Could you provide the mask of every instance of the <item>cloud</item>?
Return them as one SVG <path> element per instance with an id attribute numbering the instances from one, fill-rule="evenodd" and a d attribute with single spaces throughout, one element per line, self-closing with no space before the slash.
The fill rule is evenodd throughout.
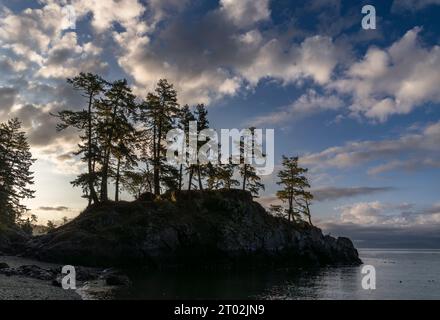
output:
<path id="1" fill-rule="evenodd" d="M 322 187 L 320 188 L 312 188 L 311 191 L 314 197 L 314 202 L 332 201 L 344 198 L 350 198 L 358 196 L 375 194 L 395 190 L 391 187 L 347 187 L 343 188 L 339 187 Z M 272 195 L 259 198 L 255 200 L 268 209 L 272 205 L 279 205 L 283 202 L 281 202 L 276 195 Z"/>
<path id="2" fill-rule="evenodd" d="M 432 47 L 423 47 L 418 38 L 421 29 L 417 27 L 409 31 L 400 39 L 385 49 L 370 47 L 364 57 L 359 61 L 351 65 L 343 77 L 332 82 L 328 87 L 344 95 L 350 96 L 352 101 L 350 108 L 352 115 L 362 115 L 373 120 L 383 122 L 393 115 L 398 114 L 408 114 L 415 108 L 429 102 L 440 103 L 440 93 L 436 84 L 440 82 L 440 73 L 436 71 L 440 61 L 440 47 L 436 45 Z"/>
<path id="3" fill-rule="evenodd" d="M 5 110 L 9 110 L 14 104 L 17 94 L 17 89 L 10 87 L 0 87 L 0 110 L 4 111 Z"/>
<path id="4" fill-rule="evenodd" d="M 347 187 L 343 188 L 339 187 L 321 187 L 323 188 L 312 189 L 312 193 L 316 201 L 328 201 L 358 196 L 374 194 L 378 193 L 387 192 L 395 189 L 391 187 Z"/>
<path id="5" fill-rule="evenodd" d="M 420 10 L 432 5 L 440 5 L 440 0 L 394 0 L 391 8 L 392 12 L 407 11 L 405 10 L 409 11 Z"/>
<path id="6" fill-rule="evenodd" d="M 260 21 L 268 20 L 270 17 L 269 0 L 243 0 L 239 1 L 231 0 L 220 0 L 220 12 L 224 13 L 233 23 L 239 26 L 248 26 Z"/>
<path id="7" fill-rule="evenodd" d="M 375 224 L 402 225 L 412 224 L 415 221 L 411 221 L 401 214 L 393 214 L 397 210 L 406 210 L 412 208 L 412 204 L 401 204 L 397 205 L 393 204 L 383 203 L 377 201 L 373 202 L 361 202 L 336 208 L 341 211 L 340 221 L 343 223 L 351 223 L 365 225 Z"/>
<path id="8" fill-rule="evenodd" d="M 391 170 L 411 167 L 415 170 L 423 168 L 429 165 L 435 167 L 440 159 L 440 154 L 438 146 L 438 141 L 440 141 L 440 120 L 439 122 L 428 125 L 416 133 L 407 133 L 401 136 L 397 139 L 374 141 L 368 141 L 350 142 L 342 146 L 331 147 L 317 153 L 307 154 L 300 158 L 301 163 L 306 166 L 310 166 L 314 169 L 334 168 L 345 169 L 376 161 L 386 161 L 368 170 L 372 174 L 377 174 Z"/>
<path id="9" fill-rule="evenodd" d="M 234 96 L 246 89 L 253 89 L 262 79 L 271 78 L 284 83 L 299 83 L 308 78 L 320 84 L 328 82 L 337 63 L 341 49 L 335 46 L 331 38 L 323 36 L 311 36 L 296 42 L 272 32 L 263 32 L 254 27 L 244 28 L 230 21 L 232 12 L 238 16 L 242 6 L 260 6 L 260 1 L 235 1 L 208 12 L 203 16 L 189 20 L 184 17 L 174 17 L 151 35 L 151 28 L 145 27 L 141 21 L 122 32 L 113 32 L 113 38 L 120 48 L 117 59 L 123 70 L 133 78 L 137 87 L 137 92 L 144 94 L 146 90 L 151 90 L 159 79 L 164 77 L 170 80 L 179 91 L 181 102 L 191 104 L 202 102 L 207 104 L 225 97 Z M 227 16 L 224 10 L 229 10 Z"/>
<path id="10" fill-rule="evenodd" d="M 411 204 L 393 204 L 374 201 L 376 202 L 361 202 L 336 208 L 341 211 L 340 218 L 336 220 L 325 222 L 321 226 L 325 231 L 334 234 L 347 236 L 353 239 L 360 245 L 364 247 L 421 247 L 425 248 L 432 247 L 440 247 L 440 204 L 434 204 L 427 207 L 417 208 Z"/>
<path id="11" fill-rule="evenodd" d="M 428 168 L 440 168 L 440 159 L 425 158 L 423 159 L 396 160 L 385 163 L 372 168 L 368 170 L 368 174 L 373 175 L 377 175 L 385 172 L 392 171 L 402 171 L 411 172 Z"/>
<path id="12" fill-rule="evenodd" d="M 125 28 L 130 28 L 134 26 L 145 11 L 145 8 L 141 2 L 137 0 L 108 0 L 104 1 L 98 0 L 73 0 L 72 3 L 79 18 L 86 16 L 90 12 L 92 16 L 91 24 L 97 32 L 103 32 L 113 27 L 113 23 L 117 22 Z"/>
<path id="13" fill-rule="evenodd" d="M 348 237 L 354 241 L 356 247 L 361 248 L 434 248 L 440 248 L 440 224 L 417 225 L 407 228 L 398 227 L 389 225 L 367 226 L 349 223 L 345 224 L 335 223 L 326 223 L 319 226 L 326 232 L 336 236 L 344 236 Z"/>
<path id="14" fill-rule="evenodd" d="M 327 96 L 318 94 L 315 90 L 311 89 L 298 98 L 295 102 L 288 106 L 266 115 L 260 116 L 248 121 L 251 124 L 257 127 L 264 125 L 278 124 L 294 120 L 298 120 L 302 118 L 324 110 L 337 110 L 343 107 L 343 101 L 338 96 L 332 95 Z"/>
<path id="15" fill-rule="evenodd" d="M 38 210 L 45 211 L 57 211 L 59 212 L 64 211 L 68 211 L 69 209 L 68 207 L 62 206 L 55 207 L 47 206 L 42 206 L 44 207 L 39 207 Z"/>
<path id="16" fill-rule="evenodd" d="M 101 58 L 102 49 L 97 47 L 90 42 L 80 45 L 78 43 L 77 34 L 73 32 L 66 33 L 60 38 L 52 42 L 51 47 L 47 52 L 47 56 L 44 60 L 42 66 L 37 73 L 37 76 L 41 76 L 45 78 L 59 78 L 63 80 L 68 77 L 73 77 L 80 72 L 89 72 L 101 74 L 105 71 L 108 65 L 107 62 L 103 62 Z"/>
<path id="17" fill-rule="evenodd" d="M 239 71 L 247 81 L 254 85 L 258 84 L 261 79 L 268 78 L 276 79 L 284 83 L 294 83 L 309 78 L 320 84 L 325 84 L 330 80 L 333 70 L 337 64 L 338 60 L 338 51 L 331 38 L 317 35 L 305 39 L 302 43 L 289 45 L 277 39 L 271 39 L 259 47 L 255 56 L 251 62 L 238 67 Z"/>
<path id="18" fill-rule="evenodd" d="M 9 49 L 15 54 L 24 58 L 30 62 L 41 64 L 43 59 L 40 53 L 47 50 L 52 39 L 58 37 L 62 30 L 61 22 L 62 18 L 61 7 L 55 4 L 51 3 L 40 9 L 26 9 L 19 14 L 15 14 L 5 7 L 0 7 L 0 43 L 3 49 Z"/>

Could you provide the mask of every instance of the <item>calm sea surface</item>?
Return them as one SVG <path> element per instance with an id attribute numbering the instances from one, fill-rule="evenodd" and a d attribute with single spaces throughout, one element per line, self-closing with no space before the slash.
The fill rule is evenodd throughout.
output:
<path id="1" fill-rule="evenodd" d="M 146 273 L 140 272 L 131 275 L 133 282 L 133 287 L 127 291 L 121 291 L 116 298 L 123 299 L 253 299 L 257 298 L 266 299 L 440 299 L 440 250 L 388 249 L 360 249 L 359 254 L 365 265 L 373 265 L 376 270 L 376 290 L 363 290 L 362 285 L 362 267 L 341 267 L 314 269 L 279 270 L 267 272 L 230 273 L 232 272 L 200 273 L 183 272 L 175 273 Z"/>

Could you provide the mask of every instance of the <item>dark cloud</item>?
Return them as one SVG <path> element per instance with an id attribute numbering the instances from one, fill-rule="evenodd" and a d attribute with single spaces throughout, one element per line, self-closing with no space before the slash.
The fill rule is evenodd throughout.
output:
<path id="1" fill-rule="evenodd" d="M 57 211 L 59 212 L 64 211 L 68 211 L 69 209 L 68 207 L 60 206 L 56 207 L 44 206 L 43 207 L 39 207 L 39 210 L 46 211 Z"/>
<path id="2" fill-rule="evenodd" d="M 29 141 L 32 146 L 48 146 L 57 139 L 62 139 L 65 141 L 74 141 L 77 135 L 73 129 L 65 130 L 61 132 L 57 132 L 56 127 L 58 120 L 55 116 L 51 115 L 51 113 L 56 114 L 56 112 L 67 108 L 61 104 L 54 104 L 50 110 L 51 111 L 46 110 L 42 107 L 31 104 L 27 104 L 18 109 L 11 115 L 20 119 L 29 136 Z"/>
<path id="3" fill-rule="evenodd" d="M 345 236 L 351 238 L 355 243 L 355 247 L 372 248 L 440 248 L 440 224 L 416 225 L 409 227 L 402 227 L 386 225 L 387 226 L 365 226 L 357 224 L 341 224 L 329 223 L 321 226 L 325 232 L 335 236 Z"/>
<path id="4" fill-rule="evenodd" d="M 357 196 L 373 194 L 385 192 L 395 190 L 391 187 L 349 187 L 345 188 L 335 187 L 326 187 L 312 190 L 315 200 L 319 201 L 323 201 L 336 200 L 342 198 L 353 197 Z"/>
<path id="5" fill-rule="evenodd" d="M 9 110 L 14 104 L 16 97 L 18 93 L 17 89 L 10 87 L 0 87 L 0 110 Z"/>
<path id="6" fill-rule="evenodd" d="M 67 153 L 57 156 L 57 160 L 62 161 L 66 161 L 71 160 L 75 157 L 74 156 L 72 153 Z"/>

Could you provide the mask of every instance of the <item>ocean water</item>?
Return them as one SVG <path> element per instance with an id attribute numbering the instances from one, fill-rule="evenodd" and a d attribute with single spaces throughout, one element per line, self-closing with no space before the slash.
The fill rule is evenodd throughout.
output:
<path id="1" fill-rule="evenodd" d="M 360 249 L 359 254 L 365 265 L 371 265 L 375 267 L 376 275 L 376 290 L 366 290 L 362 288 L 362 266 L 356 267 L 335 267 L 312 269 L 280 269 L 267 272 L 177 272 L 173 273 L 149 272 L 140 272 L 132 273 L 133 286 L 129 289 L 119 292 L 115 298 L 120 299 L 284 299 L 409 299 L 440 299 L 440 250 L 388 249 Z"/>

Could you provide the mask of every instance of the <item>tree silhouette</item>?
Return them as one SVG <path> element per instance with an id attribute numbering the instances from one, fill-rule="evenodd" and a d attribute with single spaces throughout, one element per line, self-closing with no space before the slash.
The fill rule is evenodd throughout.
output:
<path id="1" fill-rule="evenodd" d="M 150 150 L 143 152 L 150 154 L 153 167 L 154 193 L 156 195 L 160 195 L 161 191 L 161 172 L 164 167 L 166 150 L 163 144 L 165 140 L 167 131 L 175 127 L 175 121 L 179 115 L 179 106 L 177 102 L 177 94 L 171 83 L 170 85 L 166 79 L 160 79 L 157 85 L 154 93 L 149 93 L 145 101 L 141 106 L 141 117 L 146 123 L 147 128 L 150 129 L 150 133 L 152 136 L 149 144 Z"/>
<path id="2" fill-rule="evenodd" d="M 79 111 L 74 111 L 68 110 L 60 112 L 56 115 L 60 121 L 56 128 L 60 131 L 70 128 L 76 128 L 80 133 L 80 141 L 79 148 L 75 155 L 82 155 L 82 161 L 87 163 L 88 170 L 87 174 L 83 174 L 71 183 L 74 185 L 82 187 L 89 200 L 89 206 L 92 202 L 97 203 L 99 200 L 96 190 L 98 176 L 95 171 L 96 164 L 99 160 L 99 156 L 100 152 L 96 137 L 96 128 L 97 122 L 95 108 L 96 101 L 103 93 L 108 85 L 106 81 L 96 74 L 86 73 L 81 73 L 77 76 L 66 81 L 71 84 L 75 90 L 79 91 L 83 97 L 87 99 L 87 108 Z"/>
<path id="3" fill-rule="evenodd" d="M 112 83 L 110 87 L 96 105 L 98 118 L 98 134 L 101 145 L 101 151 L 102 159 L 100 175 L 101 177 L 100 200 L 104 201 L 108 200 L 108 179 L 112 170 L 111 165 L 112 155 L 116 155 L 120 157 L 127 156 L 127 153 L 123 154 L 122 149 L 128 150 L 128 144 L 124 141 L 133 135 L 134 129 L 130 120 L 135 118 L 137 106 L 135 102 L 135 97 L 132 93 L 130 88 L 125 80 L 119 80 Z"/>
<path id="4" fill-rule="evenodd" d="M 311 225 L 311 220 L 309 207 L 310 201 L 312 198 L 311 193 L 304 190 L 310 187 L 307 177 L 304 175 L 307 173 L 308 169 L 303 168 L 298 165 L 298 157 L 287 157 L 283 155 L 282 160 L 282 168 L 278 173 L 278 177 L 280 180 L 276 183 L 284 188 L 278 191 L 277 194 L 278 198 L 288 205 L 287 209 L 286 209 L 289 222 L 291 220 L 295 221 L 295 218 L 300 218 L 300 214 L 307 213 Z"/>
<path id="5" fill-rule="evenodd" d="M 179 113 L 179 121 L 178 128 L 184 131 L 186 139 L 185 143 L 188 144 L 189 140 L 189 133 L 188 136 L 190 122 L 194 121 L 196 120 L 194 115 L 191 111 L 188 105 L 184 105 L 181 109 Z M 181 191 L 183 186 L 183 180 L 184 164 L 181 163 L 179 166 L 179 177 L 178 190 Z M 188 151 L 185 152 L 187 153 L 185 158 L 187 158 L 189 155 Z"/>
<path id="6" fill-rule="evenodd" d="M 19 120 L 15 118 L 0 124 L 0 221 L 9 224 L 17 223 L 23 213 L 27 212 L 26 206 L 22 204 L 22 200 L 34 197 L 34 191 L 28 187 L 34 185 L 33 174 L 30 169 L 35 160 L 32 157 L 25 133 L 21 131 L 21 124 Z"/>

